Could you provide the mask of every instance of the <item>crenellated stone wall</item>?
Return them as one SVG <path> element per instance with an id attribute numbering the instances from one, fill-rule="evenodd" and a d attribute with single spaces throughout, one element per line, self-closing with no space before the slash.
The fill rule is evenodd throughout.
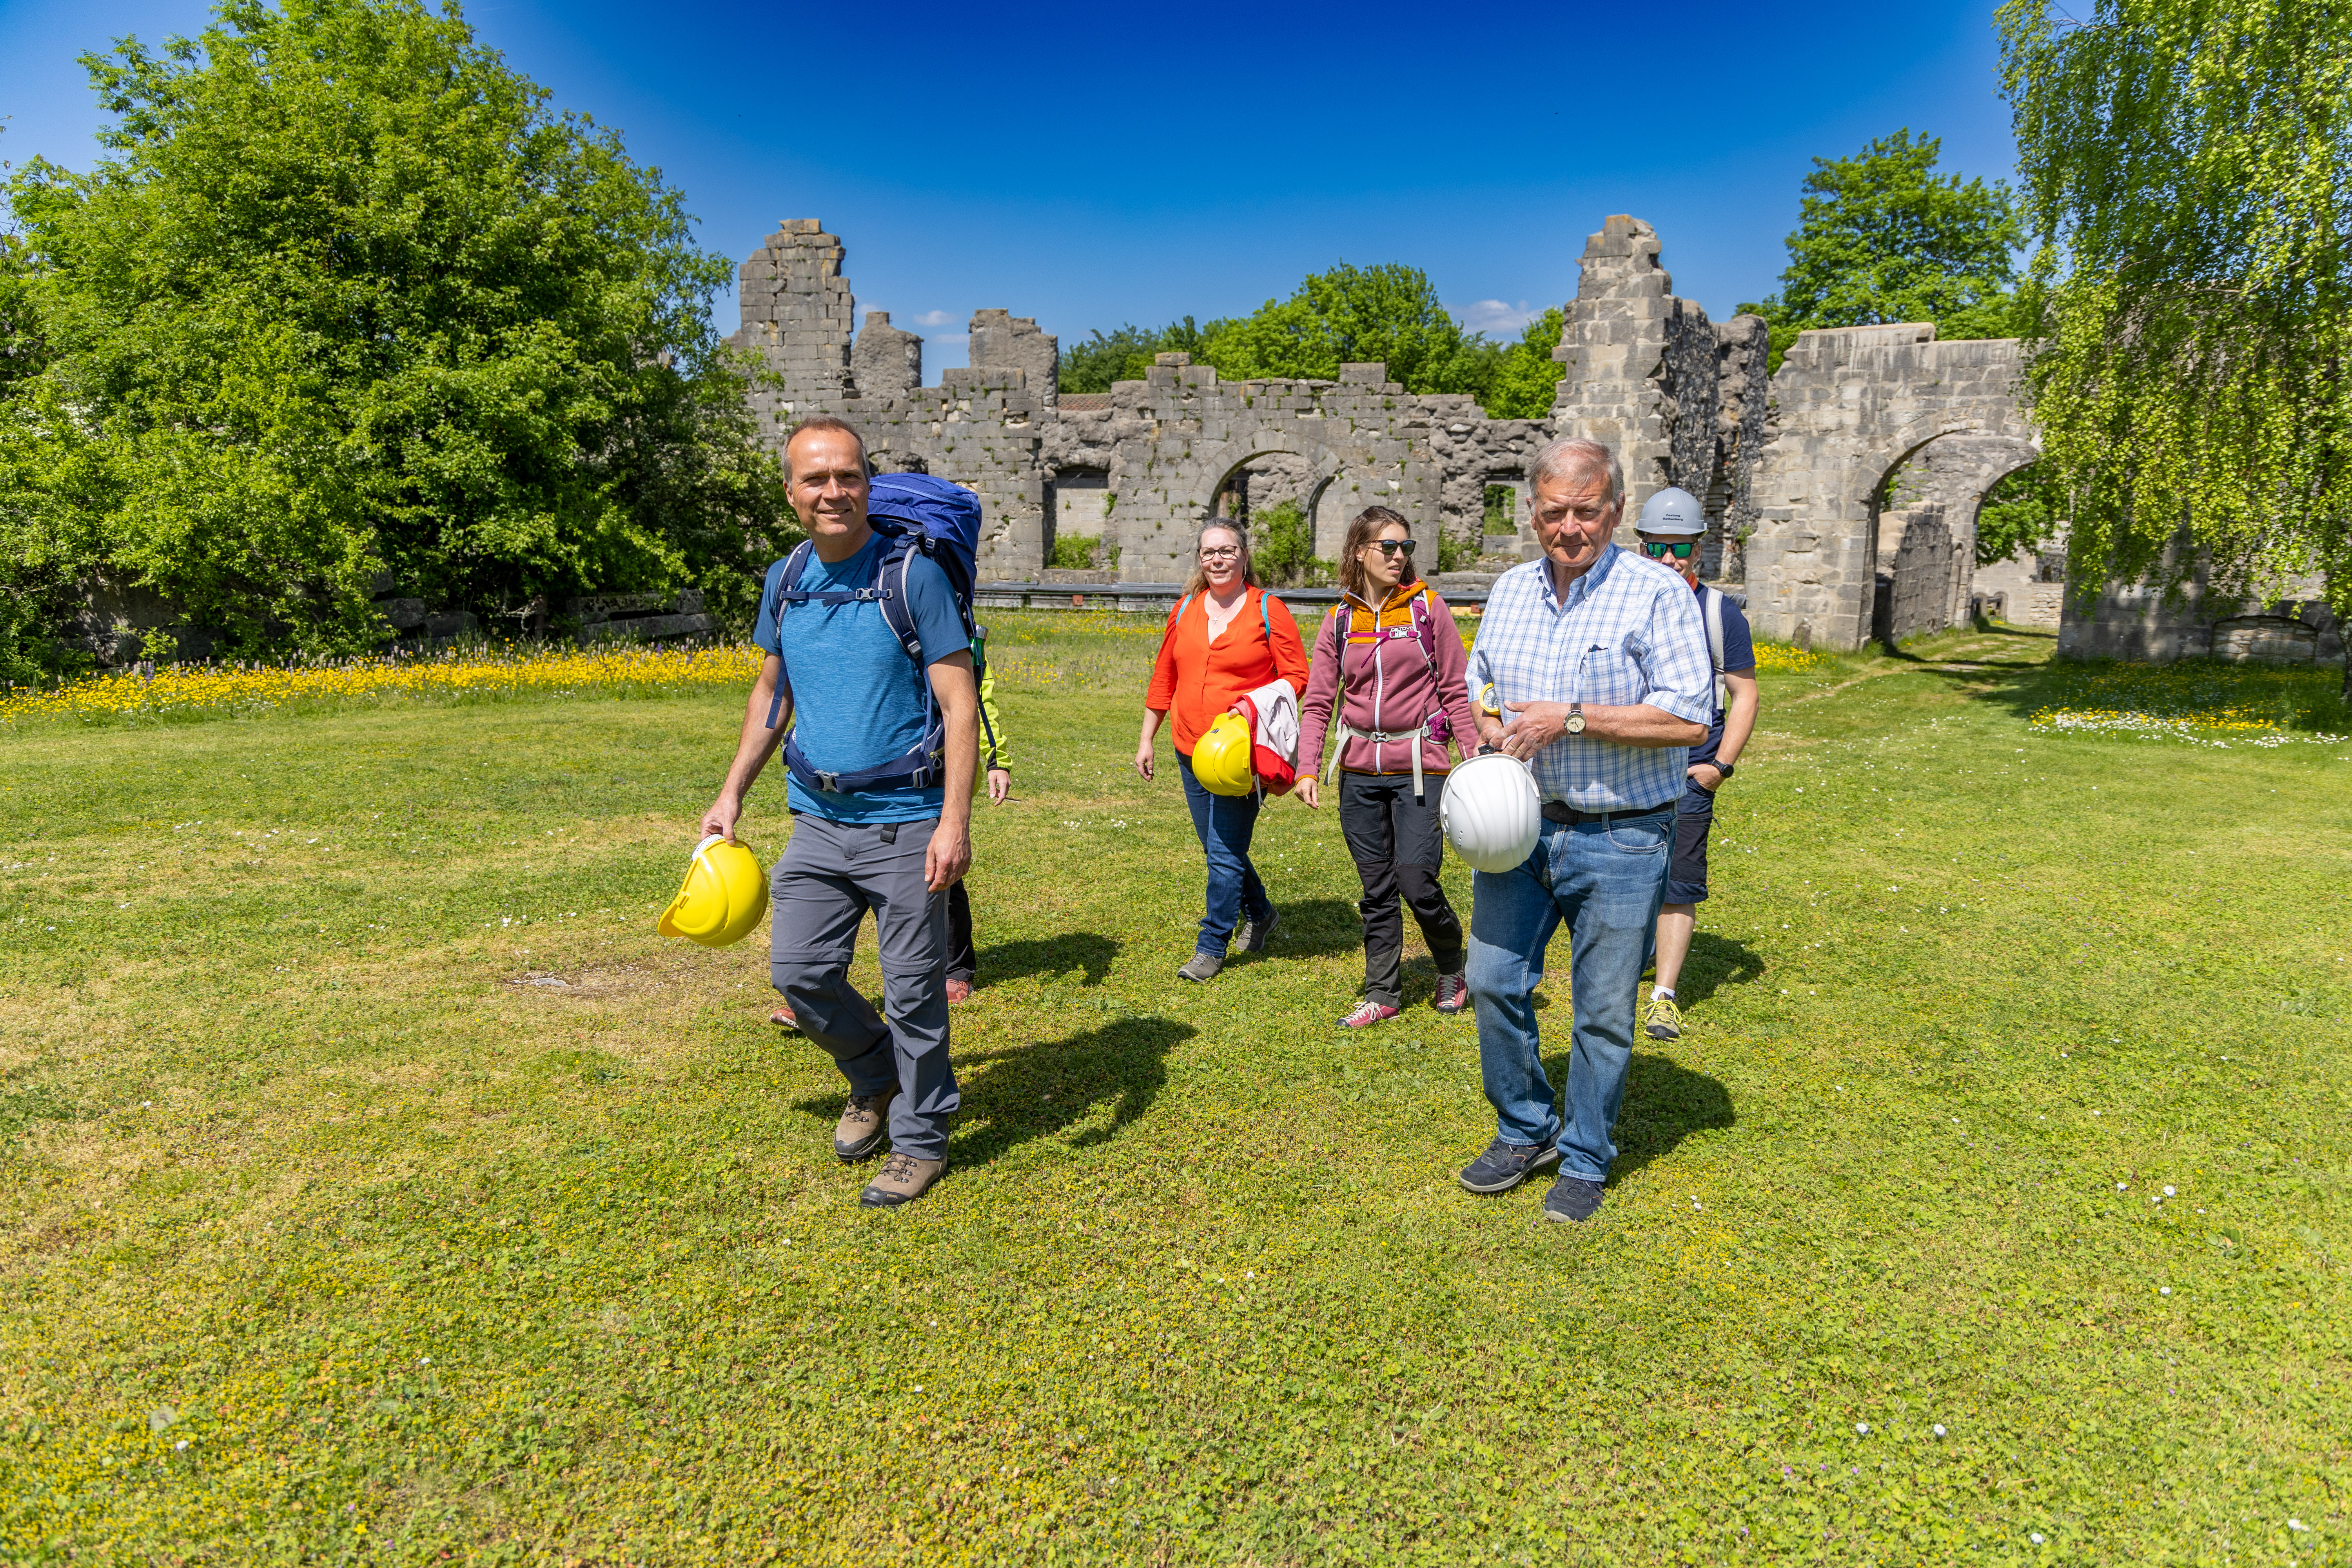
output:
<path id="1" fill-rule="evenodd" d="M 1412 395 L 1378 364 L 1347 364 L 1336 380 L 1227 380 L 1176 353 L 1106 395 L 1059 395 L 1057 341 L 1030 319 L 991 308 L 971 318 L 971 363 L 924 386 L 921 340 L 872 311 L 856 335 L 843 244 L 813 220 L 787 220 L 741 268 L 743 322 L 733 342 L 758 353 L 775 379 L 752 396 L 772 441 L 797 417 L 834 412 L 860 426 L 879 468 L 928 470 L 971 487 L 983 504 L 982 576 L 1033 579 L 1053 551 L 1060 476 L 1071 476 L 1072 516 L 1126 582 L 1167 582 L 1187 574 L 1194 531 L 1221 509 L 1240 517 L 1293 500 L 1312 519 L 1317 553 L 1329 558 L 1356 511 L 1378 501 L 1468 555 L 1482 551 L 1486 487 L 1515 490 L 1516 556 L 1536 553 L 1525 510 L 1528 458 L 1554 434 L 1578 434 L 1614 447 L 1629 480 L 1628 528 L 1651 493 L 1671 483 L 1701 497 L 1709 519 L 1702 570 L 1748 585 L 1751 616 L 1766 635 L 1857 647 L 1874 624 L 1931 627 L 1966 614 L 1976 504 L 1999 474 L 2032 458 L 2032 434 L 2015 401 L 2014 342 L 1936 343 L 1932 327 L 1901 326 L 1805 333 L 1769 383 L 1767 325 L 1753 315 L 1714 323 L 1696 302 L 1675 297 L 1654 228 L 1621 214 L 1589 237 L 1556 355 L 1564 371 L 1548 419 L 1489 420 L 1467 395 Z M 1874 618 L 1882 563 L 1901 613 Z M 1910 486 L 1892 507 L 1890 478 L 1909 462 Z"/>

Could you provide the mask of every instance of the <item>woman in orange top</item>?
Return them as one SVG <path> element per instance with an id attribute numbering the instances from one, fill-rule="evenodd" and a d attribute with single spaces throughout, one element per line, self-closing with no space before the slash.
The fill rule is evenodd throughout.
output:
<path id="1" fill-rule="evenodd" d="M 1308 663 L 1298 630 L 1288 609 L 1257 584 L 1244 532 L 1234 523 L 1214 519 L 1199 531 L 1196 564 L 1184 597 L 1170 616 L 1149 689 L 1134 765 L 1147 782 L 1154 776 L 1153 737 L 1171 710 L 1175 714 L 1174 739 L 1187 801 L 1207 862 L 1206 906 L 1192 956 L 1177 972 L 1188 981 L 1204 982 L 1220 972 L 1239 916 L 1241 946 L 1247 952 L 1262 952 L 1278 919 L 1248 853 L 1261 802 L 1258 793 L 1232 797 L 1210 793 L 1193 775 L 1192 752 L 1212 723 L 1254 689 L 1280 678 L 1300 695 L 1307 684 Z"/>

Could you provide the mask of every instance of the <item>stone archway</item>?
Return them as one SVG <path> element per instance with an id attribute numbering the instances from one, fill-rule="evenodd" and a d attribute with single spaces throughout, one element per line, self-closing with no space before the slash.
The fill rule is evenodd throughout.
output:
<path id="1" fill-rule="evenodd" d="M 1966 622 L 1976 575 L 1977 514 L 1986 494 L 2002 477 L 2039 460 L 2040 451 L 2032 443 L 2012 436 L 1955 433 L 1939 435 L 1906 452 L 1887 469 L 1873 494 L 1875 584 L 1871 635 L 1890 644 Z"/>
<path id="2" fill-rule="evenodd" d="M 1747 547 L 1749 618 L 1762 635 L 1840 648 L 1857 648 L 1871 633 L 1881 565 L 1880 504 L 1887 478 L 1932 441 L 1953 437 L 1996 437 L 2030 447 L 2035 435 L 2015 395 L 2021 362 L 2015 339 L 1937 342 L 1932 324 L 1914 323 L 1802 332 L 1770 384 L 1772 437 L 1759 454 L 1754 485 L 1759 523 Z M 1965 608 L 1964 588 L 1955 584 L 1938 600 L 1948 625 L 1955 595 Z M 1948 576 L 1958 574 L 1948 543 L 1938 553 Z M 1967 529 L 1973 535 L 1974 499 L 1967 506 Z"/>

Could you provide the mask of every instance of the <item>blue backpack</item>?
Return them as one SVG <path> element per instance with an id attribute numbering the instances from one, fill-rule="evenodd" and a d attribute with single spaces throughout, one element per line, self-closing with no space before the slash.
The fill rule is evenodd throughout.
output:
<path id="1" fill-rule="evenodd" d="M 977 496 L 960 486 L 927 474 L 874 475 L 869 484 L 868 519 L 883 543 L 872 588 L 813 592 L 798 588 L 813 550 L 807 541 L 769 569 L 765 595 L 775 605 L 777 646 L 782 649 L 784 614 L 793 604 L 876 602 L 915 667 L 924 702 L 925 730 L 920 742 L 901 756 L 875 768 L 840 773 L 817 771 L 800 750 L 796 730 L 786 741 L 784 758 L 793 776 L 813 792 L 834 793 L 929 787 L 944 781 L 944 721 L 932 698 L 919 639 L 906 594 L 907 571 L 918 554 L 934 562 L 945 574 L 973 649 L 975 693 L 982 676 L 985 631 L 973 621 L 972 603 L 981 510 Z M 772 730 L 780 718 L 785 683 L 780 681 L 766 723 Z"/>

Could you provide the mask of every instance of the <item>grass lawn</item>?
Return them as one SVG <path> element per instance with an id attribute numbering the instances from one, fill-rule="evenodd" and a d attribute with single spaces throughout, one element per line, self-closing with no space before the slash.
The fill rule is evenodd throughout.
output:
<path id="1" fill-rule="evenodd" d="M 721 1563 L 1844 1562 L 2341 1563 L 2352 1559 L 2352 1191 L 2347 1191 L 2352 998 L 2352 743 L 2314 743 L 2329 677 L 2198 679 L 2301 716 L 2283 743 L 2031 721 L 2089 691 L 2105 711 L 2129 680 L 2048 666 L 2049 638 L 2001 630 L 1765 673 L 1762 731 L 1719 807 L 1714 886 L 1684 990 L 1690 1033 L 1636 1054 L 1608 1206 L 1583 1227 L 1542 1221 L 1540 1184 L 1478 1200 L 1453 1175 L 1492 1135 L 1469 1020 L 1436 1017 L 1418 955 L 1403 1018 L 1360 1035 L 1335 1028 L 1360 978 L 1354 878 L 1331 811 L 1275 804 L 1258 840 L 1287 939 L 1204 987 L 1183 986 L 1202 870 L 1171 765 L 1148 787 L 1129 771 L 1148 626 L 994 616 L 1018 798 L 979 816 L 973 877 L 984 988 L 954 1016 L 964 1102 L 944 1184 L 906 1213 L 865 1213 L 828 1144 L 843 1087 L 820 1050 L 768 1025 L 764 935 L 715 953 L 653 934 L 731 746 L 740 696 L 399 702 L 229 721 L 0 730 L 0 1562 Z M 744 826 L 764 860 L 788 832 L 772 774 Z M 1566 1065 L 1565 949 L 1545 989 L 1554 1065 Z"/>

